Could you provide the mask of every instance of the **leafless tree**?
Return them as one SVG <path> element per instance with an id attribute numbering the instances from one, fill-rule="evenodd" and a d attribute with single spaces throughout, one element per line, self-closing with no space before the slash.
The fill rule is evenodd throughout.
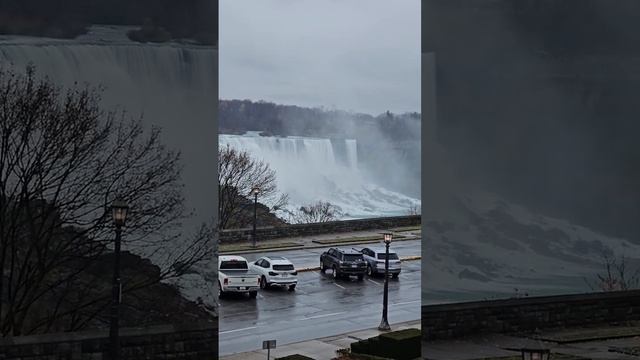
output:
<path id="1" fill-rule="evenodd" d="M 180 222 L 189 216 L 183 206 L 180 154 L 161 145 L 158 127 L 147 131 L 139 119 L 131 119 L 123 112 L 105 111 L 101 108 L 100 89 L 77 85 L 65 90 L 53 84 L 49 79 L 36 76 L 35 69 L 31 66 L 24 72 L 0 68 L 0 267 L 3 272 L 0 278 L 0 332 L 5 336 L 45 331 L 63 323 L 65 331 L 80 328 L 109 305 L 110 289 L 100 289 L 89 281 L 87 275 L 93 269 L 110 254 L 113 235 L 109 205 L 117 196 L 128 202 L 131 208 L 123 235 L 123 249 L 136 252 L 157 259 L 160 272 L 154 276 L 134 278 L 124 282 L 123 294 L 155 284 L 162 280 L 180 275 L 185 268 L 207 256 L 212 248 L 213 231 L 208 224 L 190 234 L 181 233 Z"/>
<path id="2" fill-rule="evenodd" d="M 259 198 L 260 203 L 270 207 L 274 211 L 280 209 L 287 204 L 287 195 L 278 193 L 275 171 L 271 169 L 267 163 L 253 158 L 248 152 L 235 149 L 228 145 L 218 150 L 218 184 L 219 188 L 218 215 L 218 225 L 220 229 L 244 226 L 247 220 L 242 217 L 248 204 L 254 200 L 250 192 L 255 185 L 260 189 Z"/>
<path id="3" fill-rule="evenodd" d="M 289 214 L 290 219 L 289 222 L 302 224 L 307 223 L 316 223 L 334 221 L 339 219 L 342 215 L 342 211 L 340 207 L 324 201 L 318 201 L 315 203 L 300 207 L 297 211 Z"/>
<path id="4" fill-rule="evenodd" d="M 420 215 L 421 213 L 421 207 L 417 205 L 411 205 L 407 211 L 407 215 Z"/>
<path id="5" fill-rule="evenodd" d="M 632 272 L 628 271 L 625 257 L 623 256 L 618 260 L 614 257 L 605 254 L 603 257 L 603 262 L 604 272 L 596 274 L 597 279 L 595 283 L 585 279 L 585 281 L 592 290 L 609 291 L 622 291 L 637 288 L 640 282 L 640 268 Z"/>

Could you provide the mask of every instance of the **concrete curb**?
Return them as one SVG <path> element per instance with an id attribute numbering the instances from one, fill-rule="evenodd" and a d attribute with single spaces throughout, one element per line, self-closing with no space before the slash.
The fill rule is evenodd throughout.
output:
<path id="1" fill-rule="evenodd" d="M 314 267 L 309 267 L 299 268 L 298 267 L 297 272 L 304 272 L 317 271 L 321 268 L 318 266 Z M 400 260 L 403 261 L 409 261 L 420 260 L 421 258 L 421 256 L 409 256 L 405 257 L 401 257 Z"/>
<path id="2" fill-rule="evenodd" d="M 298 246 L 285 247 L 263 248 L 253 250 L 227 251 L 218 251 L 219 255 L 226 255 L 230 254 L 237 255 L 245 254 L 266 252 L 285 251 L 293 250 L 310 249 L 327 248 L 327 247 L 356 245 L 361 244 L 379 243 L 381 240 L 367 240 L 363 241 L 358 241 L 341 243 L 327 244 L 317 244 L 309 246 L 302 245 Z M 410 237 L 406 238 L 394 240 L 394 242 L 403 241 L 420 240 L 422 237 L 415 237 L 413 238 Z"/>

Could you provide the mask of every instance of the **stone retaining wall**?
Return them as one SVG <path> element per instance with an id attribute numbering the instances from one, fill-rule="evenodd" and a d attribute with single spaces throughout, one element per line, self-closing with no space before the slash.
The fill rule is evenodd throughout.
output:
<path id="1" fill-rule="evenodd" d="M 307 224 L 297 224 L 274 227 L 269 227 L 257 228 L 256 232 L 258 240 L 263 240 L 324 234 L 361 231 L 377 229 L 387 229 L 397 227 L 421 225 L 421 215 L 412 215 L 410 216 L 403 216 L 376 218 L 360 219 Z M 220 234 L 220 244 L 226 244 L 251 240 L 252 228 L 238 229 L 222 230 Z"/>
<path id="2" fill-rule="evenodd" d="M 218 326 L 214 323 L 205 323 L 186 326 L 170 325 L 145 328 L 124 328 L 120 330 L 121 348 L 121 360 L 146 359 L 173 359 L 177 360 L 206 359 L 217 359 L 218 345 Z M 84 331 L 75 332 L 14 337 L 0 339 L 0 359 L 7 360 L 52 360 L 57 359 L 82 360 L 86 359 L 97 360 L 109 360 L 109 331 Z"/>
<path id="3" fill-rule="evenodd" d="M 548 328 L 581 327 L 599 325 L 618 325 L 629 321 L 640 320 L 640 290 L 627 291 L 524 298 L 436 305 L 427 305 L 422 307 L 423 340 L 449 339 L 484 333 L 506 333 Z"/>

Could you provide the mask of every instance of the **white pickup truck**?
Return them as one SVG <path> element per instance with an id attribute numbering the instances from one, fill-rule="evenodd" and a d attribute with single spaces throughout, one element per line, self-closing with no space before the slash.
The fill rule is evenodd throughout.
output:
<path id="1" fill-rule="evenodd" d="M 248 263 L 246 259 L 240 256 L 219 256 L 218 267 L 219 293 L 220 299 L 227 293 L 235 292 L 236 293 L 248 293 L 250 297 L 255 298 L 260 287 L 260 278 L 259 274 L 249 269 Z"/>

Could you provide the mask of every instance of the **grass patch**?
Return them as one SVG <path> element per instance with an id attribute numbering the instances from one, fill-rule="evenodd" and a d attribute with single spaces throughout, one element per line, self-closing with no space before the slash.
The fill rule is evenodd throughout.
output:
<path id="1" fill-rule="evenodd" d="M 338 244 L 347 243 L 370 242 L 377 241 L 381 241 L 384 239 L 380 234 L 375 236 L 351 237 L 341 238 L 337 238 L 321 240 L 314 240 L 311 242 L 326 245 Z M 394 240 L 406 238 L 405 236 L 399 235 L 395 235 L 393 239 Z"/>
<path id="2" fill-rule="evenodd" d="M 414 231 L 421 230 L 421 226 L 419 225 L 415 226 L 410 226 L 400 227 L 389 229 L 392 231 L 397 232 Z"/>
<path id="3" fill-rule="evenodd" d="M 256 248 L 249 244 L 223 244 L 219 245 L 219 253 L 227 253 L 237 251 L 252 250 L 269 249 L 273 249 L 291 247 L 299 247 L 303 246 L 297 243 L 288 242 L 286 243 L 262 244 L 257 244 Z"/>
<path id="4" fill-rule="evenodd" d="M 625 327 L 622 326 L 618 327 L 599 328 L 591 329 L 583 329 L 572 331 L 564 331 L 537 336 L 536 338 L 546 341 L 550 341 L 558 343 L 563 343 L 582 342 L 606 339 L 640 336 L 640 326 L 629 326 Z"/>

